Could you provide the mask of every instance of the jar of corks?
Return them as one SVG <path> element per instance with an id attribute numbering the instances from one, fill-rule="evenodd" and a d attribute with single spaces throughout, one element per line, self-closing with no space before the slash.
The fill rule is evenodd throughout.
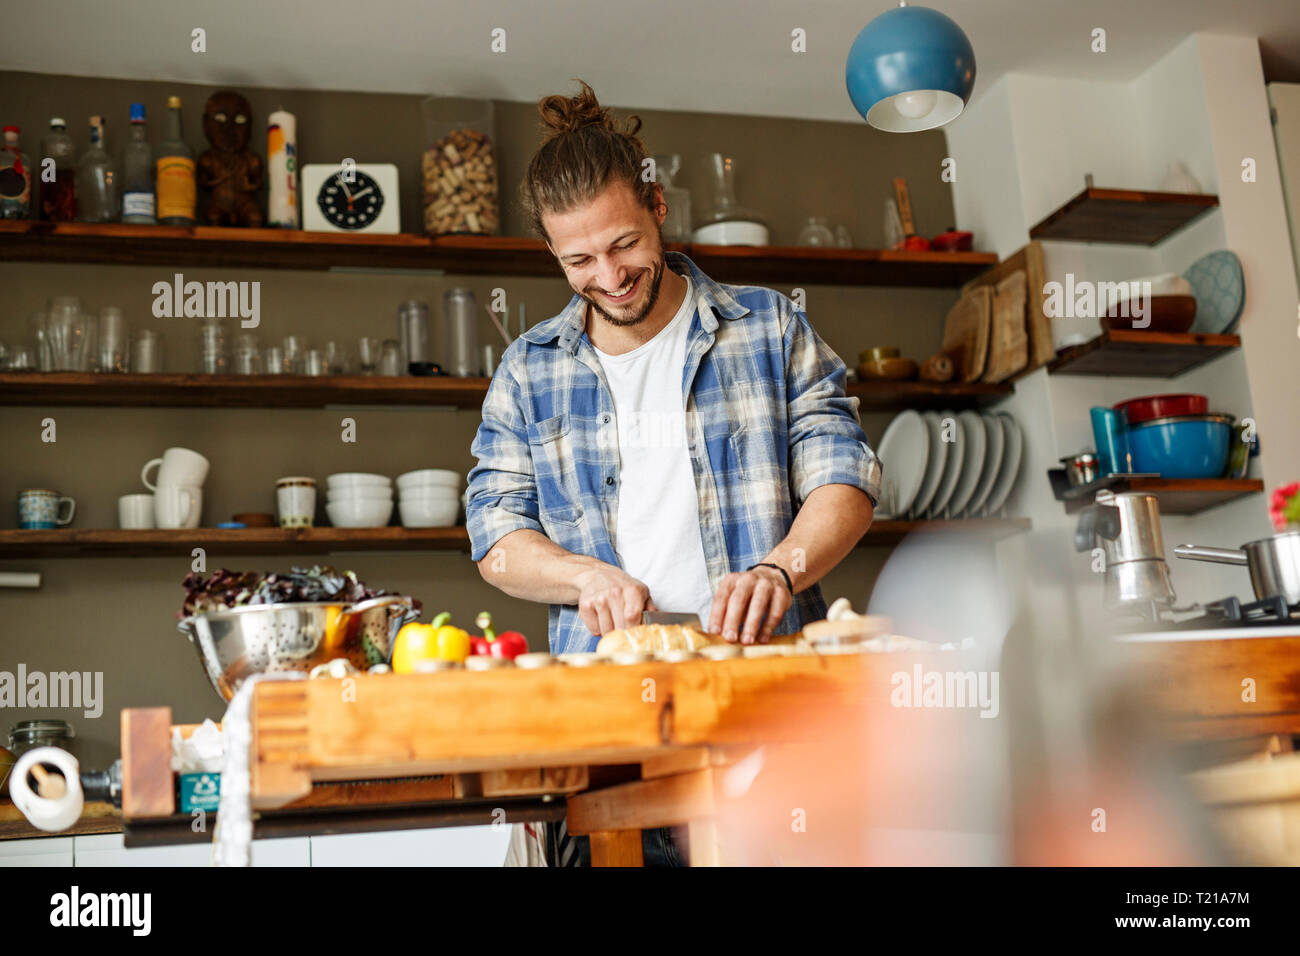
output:
<path id="1" fill-rule="evenodd" d="M 431 235 L 469 234 L 478 235 L 496 235 L 499 228 L 498 177 L 494 138 L 493 105 L 491 101 L 456 97 L 430 96 L 422 103 L 429 145 L 422 158 L 424 231 Z"/>

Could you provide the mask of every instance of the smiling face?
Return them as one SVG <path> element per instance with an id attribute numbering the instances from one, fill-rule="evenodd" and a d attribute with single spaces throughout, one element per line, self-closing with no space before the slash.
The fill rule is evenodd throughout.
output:
<path id="1" fill-rule="evenodd" d="M 657 302 L 665 268 L 661 228 L 666 212 L 659 186 L 655 187 L 655 211 L 641 205 L 629 185 L 619 182 L 608 185 L 589 202 L 565 212 L 545 212 L 542 217 L 549 247 L 561 264 L 571 288 L 591 306 L 594 312 L 616 327 L 634 326 L 645 320 Z"/>

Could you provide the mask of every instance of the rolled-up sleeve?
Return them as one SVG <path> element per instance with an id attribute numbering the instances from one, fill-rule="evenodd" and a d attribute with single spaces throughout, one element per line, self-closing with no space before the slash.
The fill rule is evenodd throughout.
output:
<path id="1" fill-rule="evenodd" d="M 539 520 L 539 503 L 519 384 L 511 363 L 504 361 L 494 377 L 482 408 L 482 420 L 471 448 L 479 463 L 469 472 L 466 513 L 473 560 L 480 561 L 503 536 L 520 529 L 543 530 Z"/>
<path id="2" fill-rule="evenodd" d="M 783 301 L 786 310 L 783 344 L 785 349 L 791 484 L 797 503 L 801 504 L 815 488 L 828 484 L 845 484 L 859 488 L 869 496 L 874 506 L 880 499 L 882 472 L 880 462 L 868 443 L 857 417 L 858 399 L 846 395 L 846 367 L 840 359 L 818 336 L 803 313 L 796 311 L 788 300 Z"/>

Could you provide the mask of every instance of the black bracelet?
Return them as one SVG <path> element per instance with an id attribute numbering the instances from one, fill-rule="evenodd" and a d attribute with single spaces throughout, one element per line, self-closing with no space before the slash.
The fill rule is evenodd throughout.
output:
<path id="1" fill-rule="evenodd" d="M 787 588 L 793 597 L 794 591 L 791 577 L 782 567 L 773 563 L 761 562 L 751 566 L 747 571 L 751 571 L 758 567 L 766 567 L 778 570 L 782 575 L 785 580 Z"/>

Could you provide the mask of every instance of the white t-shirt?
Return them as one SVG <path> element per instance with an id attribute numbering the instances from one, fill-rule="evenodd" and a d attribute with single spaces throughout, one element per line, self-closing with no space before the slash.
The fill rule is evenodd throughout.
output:
<path id="1" fill-rule="evenodd" d="M 686 433 L 683 373 L 695 305 L 695 289 L 687 276 L 687 288 L 683 303 L 670 323 L 653 338 L 630 352 L 612 356 L 595 349 L 613 397 L 620 450 L 619 502 L 611 540 L 626 572 L 646 584 L 656 608 L 666 612 L 698 613 L 706 622 L 712 599 L 700 529 L 698 499 Z"/>

